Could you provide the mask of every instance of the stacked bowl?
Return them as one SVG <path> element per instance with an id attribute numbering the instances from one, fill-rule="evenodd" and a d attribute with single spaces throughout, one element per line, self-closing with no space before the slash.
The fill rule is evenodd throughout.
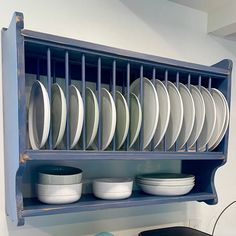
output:
<path id="1" fill-rule="evenodd" d="M 81 184 L 82 176 L 82 170 L 77 168 L 65 166 L 44 166 L 39 169 L 38 174 L 37 195 L 39 200 L 44 203 L 51 204 L 65 204 L 74 202 L 79 200 L 81 196 L 82 190 L 82 182 Z"/>
<path id="2" fill-rule="evenodd" d="M 192 175 L 183 174 L 165 173 L 154 173 L 152 174 L 146 174 L 137 176 L 136 179 L 137 184 L 139 185 L 142 191 L 148 194 L 154 195 L 167 196 L 177 196 L 186 194 L 190 192 L 194 186 L 195 182 L 195 177 Z"/>
<path id="3" fill-rule="evenodd" d="M 101 179 L 97 179 L 93 180 L 93 193 L 97 198 L 109 200 L 114 200 L 125 199 L 130 197 L 132 193 L 133 181 L 131 178 L 99 178 Z"/>

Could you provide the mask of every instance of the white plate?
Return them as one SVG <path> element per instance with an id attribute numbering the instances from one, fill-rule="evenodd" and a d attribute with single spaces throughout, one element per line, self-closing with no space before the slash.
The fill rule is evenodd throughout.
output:
<path id="1" fill-rule="evenodd" d="M 210 149 L 211 150 L 215 149 L 220 143 L 224 137 L 225 134 L 228 128 L 229 122 L 230 117 L 228 104 L 226 99 L 223 95 L 223 99 L 226 107 L 226 117 L 224 125 L 222 130 L 217 140 Z"/>
<path id="2" fill-rule="evenodd" d="M 170 113 L 170 101 L 168 92 L 164 84 L 164 83 L 159 80 L 156 80 L 155 83 L 155 87 L 157 92 L 159 104 L 159 117 L 157 126 L 153 139 L 154 144 L 154 148 L 156 148 L 159 144 L 163 138 L 167 129 L 169 121 Z"/>
<path id="3" fill-rule="evenodd" d="M 151 185 L 139 184 L 139 185 L 143 192 L 147 193 L 148 194 L 154 195 L 167 196 L 177 196 L 186 194 L 190 192 L 194 186 L 194 184 L 179 186 L 157 186 Z"/>
<path id="4" fill-rule="evenodd" d="M 196 86 L 192 85 L 190 87 L 190 91 L 193 98 L 195 109 L 195 116 L 193 129 L 189 138 L 187 142 L 188 148 L 189 149 L 195 144 L 202 130 L 205 118 L 205 105 L 203 97 L 200 91 Z"/>
<path id="5" fill-rule="evenodd" d="M 149 180 L 140 180 L 138 178 L 136 182 L 142 184 L 148 185 L 161 186 L 178 186 L 189 185 L 194 184 L 195 181 L 193 180 L 177 181 L 161 181 L 155 180 L 157 181 Z"/>
<path id="6" fill-rule="evenodd" d="M 118 91 L 116 91 L 116 121 L 117 119 L 116 126 L 116 148 L 119 149 L 120 149 L 123 144 L 124 143 L 128 133 L 129 127 L 129 111 L 126 100 L 125 99 L 123 95 Z"/>
<path id="7" fill-rule="evenodd" d="M 180 133 L 176 142 L 177 146 L 177 150 L 182 149 L 189 138 L 193 129 L 195 117 L 195 108 L 193 98 L 189 90 L 184 84 L 180 83 L 179 84 L 179 92 L 180 92 L 183 104 L 183 112 L 184 110 L 183 116 L 183 120 L 182 127 Z"/>
<path id="8" fill-rule="evenodd" d="M 208 90 L 202 86 L 200 90 L 202 94 L 204 100 L 205 106 L 205 111 L 206 111 L 205 115 L 205 119 L 203 127 L 200 135 L 197 141 L 198 143 L 198 147 L 199 151 L 204 151 L 206 147 L 207 144 L 211 138 L 213 133 L 216 122 L 216 110 L 215 103 L 212 96 Z"/>
<path id="9" fill-rule="evenodd" d="M 148 146 L 152 139 L 155 133 L 158 121 L 159 111 L 159 106 L 157 93 L 155 88 L 151 81 L 146 78 L 143 78 L 143 111 L 142 109 L 143 117 L 143 145 L 142 149 L 144 149 Z M 130 92 L 132 92 L 140 98 L 140 79 L 136 79 L 131 85 L 130 88 Z"/>
<path id="10" fill-rule="evenodd" d="M 78 141 L 80 137 L 82 129 L 84 116 L 84 112 L 83 101 L 79 91 L 74 85 L 70 85 L 69 91 L 70 93 L 70 104 L 69 108 L 70 118 L 70 147 L 71 149 L 74 148 Z"/>
<path id="11" fill-rule="evenodd" d="M 227 109 L 225 104 L 224 97 L 224 96 L 219 90 L 212 88 L 211 90 L 211 94 L 214 100 L 216 107 L 216 122 L 214 130 L 212 135 L 208 143 L 208 148 L 211 149 L 218 139 L 223 130 L 226 118 Z"/>
<path id="12" fill-rule="evenodd" d="M 86 149 L 90 147 L 94 140 L 96 136 L 98 128 L 99 120 L 99 109 L 97 100 L 96 96 L 92 90 L 91 89 L 87 87 L 86 90 Z"/>
<path id="13" fill-rule="evenodd" d="M 51 112 L 52 132 L 52 140 L 53 148 L 56 148 L 60 143 L 63 137 L 65 131 L 66 123 L 67 110 L 66 105 L 66 99 L 63 91 L 59 85 L 60 84 L 55 83 L 52 85 L 51 92 L 52 90 L 51 105 Z"/>
<path id="14" fill-rule="evenodd" d="M 182 99 L 177 87 L 172 83 L 173 82 L 168 81 L 167 86 L 167 90 L 169 94 L 170 100 L 170 117 L 168 126 L 165 136 L 166 134 L 166 150 L 168 150 L 173 146 L 177 139 L 181 130 L 182 125 L 183 121 L 183 104 Z M 163 144 L 163 140 L 158 147 L 158 149 L 162 150 L 164 149 Z"/>
<path id="15" fill-rule="evenodd" d="M 29 106 L 28 119 L 29 139 L 32 149 L 36 150 L 42 148 L 45 144 L 47 140 L 50 128 L 50 104 L 48 94 L 43 84 L 39 81 L 35 81 L 32 87 L 30 97 Z"/>
<path id="16" fill-rule="evenodd" d="M 114 101 L 111 95 L 107 89 L 103 88 L 101 90 L 101 109 L 102 107 L 101 115 L 101 119 L 102 127 L 101 131 L 102 135 L 101 146 L 101 150 L 105 150 L 109 145 L 111 142 L 115 132 L 116 124 L 116 109 Z M 96 135 L 96 137 L 93 144 L 92 145 L 93 149 L 97 149 L 98 148 L 97 137 Z"/>
<path id="17" fill-rule="evenodd" d="M 135 94 L 131 93 L 130 94 L 130 124 L 129 128 L 130 136 L 130 143 L 129 148 L 131 148 L 136 141 L 138 137 L 141 128 L 142 120 L 142 112 L 140 103 L 137 96 Z"/>

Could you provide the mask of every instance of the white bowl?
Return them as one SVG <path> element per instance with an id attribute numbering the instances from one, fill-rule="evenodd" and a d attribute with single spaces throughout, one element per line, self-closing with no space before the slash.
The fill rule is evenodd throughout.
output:
<path id="1" fill-rule="evenodd" d="M 143 192 L 147 193 L 148 194 L 154 195 L 167 196 L 177 196 L 186 194 L 190 192 L 194 186 L 194 184 L 181 186 L 157 186 L 151 185 L 139 184 L 139 185 Z"/>
<path id="2" fill-rule="evenodd" d="M 101 199 L 110 200 L 114 200 L 125 199 L 130 197 L 132 193 L 132 191 L 122 192 L 105 192 L 95 191 L 93 192 L 96 197 Z"/>
<path id="3" fill-rule="evenodd" d="M 38 199 L 42 202 L 48 204 L 67 204 L 75 202 L 79 200 L 81 196 L 81 192 L 80 194 L 70 195 L 57 195 L 59 196 L 55 195 L 38 195 Z"/>
<path id="4" fill-rule="evenodd" d="M 71 167 L 65 166 L 44 166 L 39 169 L 38 178 L 38 182 L 39 184 L 50 185 L 58 185 L 77 184 L 81 182 L 82 176 L 82 170 L 78 168 Z"/>
<path id="5" fill-rule="evenodd" d="M 129 178 L 104 178 L 100 179 L 95 179 L 93 182 L 93 192 L 111 193 L 115 193 L 132 192 L 133 182 L 133 180 Z"/>
<path id="6" fill-rule="evenodd" d="M 75 184 L 67 185 L 69 184 L 63 185 L 51 185 L 37 184 L 37 194 L 41 196 L 43 195 L 56 196 L 68 196 L 77 195 L 81 195 L 82 189 L 82 183 L 78 183 L 80 184 Z"/>

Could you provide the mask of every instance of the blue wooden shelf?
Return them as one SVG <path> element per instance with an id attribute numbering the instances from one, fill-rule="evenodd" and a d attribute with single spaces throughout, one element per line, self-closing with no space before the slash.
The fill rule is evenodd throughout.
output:
<path id="1" fill-rule="evenodd" d="M 164 144 L 162 153 L 151 149 L 154 145 L 150 145 L 150 151 L 142 151 L 142 146 L 144 130 L 142 123 L 138 144 L 140 151 L 130 151 L 129 146 L 129 132 L 125 145 L 125 151 L 115 151 L 116 135 L 112 141 L 112 151 L 101 151 L 102 123 L 100 119 L 97 137 L 98 151 L 92 151 L 86 150 L 86 118 L 83 127 L 81 137 L 81 145 L 83 150 L 70 150 L 70 145 L 69 113 L 67 113 L 67 122 L 63 146 L 66 150 L 52 150 L 52 126 L 50 131 L 45 150 L 31 150 L 28 143 L 27 110 L 26 102 L 27 98 L 26 94 L 29 84 L 28 74 L 39 80 L 43 77 L 46 81 L 46 86 L 50 101 L 52 84 L 59 78 L 64 82 L 66 100 L 69 105 L 69 85 L 75 81 L 81 84 L 81 93 L 86 110 L 86 88 L 91 81 L 96 87 L 98 96 L 99 112 L 101 112 L 101 88 L 105 83 L 114 94 L 118 87 L 122 90 L 126 97 L 128 106 L 130 109 L 130 85 L 135 79 L 140 78 L 140 102 L 143 109 L 143 78 L 147 76 L 154 85 L 156 79 L 163 80 L 166 85 L 168 81 L 176 83 L 178 88 L 179 82 L 190 85 L 203 86 L 210 90 L 214 87 L 223 93 L 230 107 L 232 60 L 225 59 L 211 66 L 202 65 L 149 55 L 81 41 L 24 29 L 23 13 L 15 12 L 9 27 L 2 30 L 3 70 L 4 147 L 6 192 L 6 211 L 10 218 L 18 225 L 24 225 L 24 217 L 84 211 L 94 211 L 100 209 L 117 208 L 189 201 L 203 201 L 209 204 L 217 204 L 217 196 L 214 181 L 215 174 L 218 168 L 227 162 L 229 130 L 219 145 L 212 152 L 193 152 L 167 151 Z M 93 160 L 143 161 L 140 164 L 145 165 L 145 160 L 179 160 L 182 172 L 195 175 L 196 184 L 193 192 L 187 195 L 176 197 L 164 197 L 152 196 L 136 191 L 128 200 L 111 201 L 99 200 L 91 195 L 83 195 L 80 201 L 72 204 L 62 205 L 46 205 L 41 203 L 35 198 L 28 199 L 23 195 L 25 188 L 24 180 L 33 187 L 36 180 L 32 177 L 37 173 L 32 173 L 38 165 L 43 165 L 49 162 L 54 163 L 61 162 L 65 165 L 78 164 L 80 160 L 89 161 L 88 165 L 93 165 Z"/>
<path id="2" fill-rule="evenodd" d="M 62 150 L 28 150 L 23 157 L 24 161 L 34 161 L 53 160 L 57 161 L 74 160 L 74 161 L 79 160 L 225 160 L 225 155 L 221 152 L 170 152 L 136 151 L 94 151 Z"/>
<path id="3" fill-rule="evenodd" d="M 157 204 L 164 204 L 180 202 L 193 201 L 200 201 L 213 200 L 217 198 L 215 194 L 205 192 L 191 193 L 187 195 L 179 196 L 168 197 L 164 196 L 156 196 L 148 195 L 141 192 L 137 191 L 132 194 L 130 198 L 123 200 L 101 200 L 96 198 L 91 194 L 83 195 L 79 201 L 75 203 L 62 205 L 53 205 L 43 204 L 36 199 L 38 198 L 32 198 L 24 199 L 24 208 L 22 212 L 24 217 L 37 216 L 58 214 L 67 213 L 86 211 L 94 211 L 103 209 L 114 208 L 120 208 L 140 206 L 150 205 Z"/>

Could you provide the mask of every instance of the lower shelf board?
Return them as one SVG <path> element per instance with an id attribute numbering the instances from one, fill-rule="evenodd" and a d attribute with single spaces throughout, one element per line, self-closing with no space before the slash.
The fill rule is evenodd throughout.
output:
<path id="1" fill-rule="evenodd" d="M 85 211 L 94 211 L 103 209 L 114 208 L 122 208 L 147 205 L 162 204 L 191 201 L 203 201 L 212 200 L 216 198 L 215 194 L 203 192 L 197 193 L 189 193 L 188 195 L 168 197 L 164 196 L 156 196 L 148 195 L 139 191 L 135 191 L 130 198 L 123 200 L 103 200 L 95 198 L 92 194 L 83 195 L 79 201 L 71 204 L 53 205 L 44 204 L 38 201 L 37 198 L 24 198 L 24 209 L 22 213 L 23 217 L 39 216 L 44 215 L 50 215 L 57 214 L 78 212 Z"/>

